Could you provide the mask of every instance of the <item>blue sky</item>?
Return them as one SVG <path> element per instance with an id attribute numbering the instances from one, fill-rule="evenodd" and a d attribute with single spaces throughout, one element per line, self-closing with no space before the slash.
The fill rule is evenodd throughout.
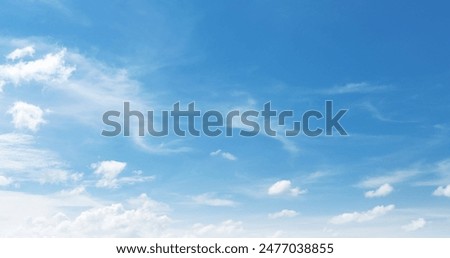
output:
<path id="1" fill-rule="evenodd" d="M 450 35 L 446 32 L 450 20 L 447 1 L 363 1 L 126 1 L 79 1 L 47 0 L 5 1 L 0 7 L 0 218 L 0 236 L 45 236 L 146 237 L 177 236 L 220 237 L 314 237 L 364 236 L 434 237 L 447 236 L 450 229 L 450 172 L 449 131 Z M 184 109 L 193 100 L 199 110 L 261 110 L 268 100 L 276 110 L 293 110 L 297 119 L 308 109 L 324 110 L 325 100 L 333 100 L 335 110 L 348 109 L 341 122 L 350 136 L 323 136 L 271 137 L 261 134 L 255 137 L 183 137 L 172 135 L 165 137 L 102 137 L 102 114 L 109 110 L 122 110 L 123 101 L 129 101 L 135 110 L 169 110 L 178 100 Z"/>

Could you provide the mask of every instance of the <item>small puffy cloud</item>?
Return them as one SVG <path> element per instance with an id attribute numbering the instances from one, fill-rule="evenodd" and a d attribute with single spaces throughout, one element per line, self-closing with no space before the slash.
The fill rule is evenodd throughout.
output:
<path id="1" fill-rule="evenodd" d="M 11 114 L 13 119 L 12 122 L 14 124 L 15 128 L 20 129 L 25 128 L 35 132 L 37 131 L 40 125 L 45 123 L 45 120 L 43 119 L 44 111 L 39 107 L 34 105 L 19 101 L 14 103 L 12 107 L 8 111 L 8 113 Z"/>
<path id="2" fill-rule="evenodd" d="M 333 87 L 324 91 L 324 93 L 329 94 L 341 94 L 360 93 L 367 93 L 374 92 L 387 89 L 386 88 L 386 86 L 372 85 L 368 83 L 364 82 L 361 82 L 357 83 L 349 83 L 344 85 L 338 86 Z"/>
<path id="3" fill-rule="evenodd" d="M 450 185 L 448 185 L 444 187 L 443 186 L 439 186 L 433 193 L 433 195 L 438 196 L 450 197 Z"/>
<path id="4" fill-rule="evenodd" d="M 379 197 L 383 197 L 388 195 L 395 189 L 389 184 L 382 184 L 378 189 L 374 190 L 368 191 L 365 193 L 365 197 L 370 198 Z"/>
<path id="5" fill-rule="evenodd" d="M 151 181 L 156 178 L 153 176 L 143 176 L 141 171 L 133 171 L 133 176 L 123 177 L 118 177 L 123 171 L 128 163 L 111 160 L 109 161 L 103 161 L 91 164 L 91 168 L 94 169 L 94 173 L 101 176 L 100 180 L 96 184 L 97 187 L 102 188 L 117 188 L 123 185 L 127 184 L 129 185 Z"/>
<path id="6" fill-rule="evenodd" d="M 211 156 L 217 156 L 218 155 L 223 151 L 220 149 L 217 150 L 210 153 Z"/>
<path id="7" fill-rule="evenodd" d="M 133 184 L 146 182 L 153 181 L 155 178 L 155 176 L 148 176 L 132 175 L 134 176 L 126 177 L 121 177 L 116 179 L 116 182 L 118 186 L 123 185 L 133 185 Z"/>
<path id="8" fill-rule="evenodd" d="M 280 180 L 275 183 L 269 187 L 268 192 L 269 195 L 276 195 L 289 194 L 293 196 L 297 196 L 306 192 L 305 190 L 301 190 L 297 187 L 293 188 L 290 180 Z"/>
<path id="9" fill-rule="evenodd" d="M 42 184 L 56 184 L 65 182 L 70 181 L 77 181 L 81 179 L 83 175 L 80 173 L 72 173 L 66 170 L 60 169 L 51 169 L 49 170 L 43 171 L 40 175 L 38 181 Z"/>
<path id="10" fill-rule="evenodd" d="M 206 225 L 199 223 L 193 225 L 192 229 L 194 236 L 208 236 L 213 237 L 234 236 L 243 231 L 243 224 L 241 221 L 227 220 L 217 224 L 208 224 Z"/>
<path id="11" fill-rule="evenodd" d="M 220 149 L 219 149 L 215 151 L 210 153 L 210 156 L 220 156 L 225 159 L 232 161 L 238 160 L 237 159 L 237 157 L 232 154 L 228 152 L 224 152 Z"/>
<path id="12" fill-rule="evenodd" d="M 32 236 L 57 237 L 154 237 L 161 236 L 166 228 L 171 223 L 171 219 L 166 214 L 167 206 L 152 200 L 143 194 L 136 198 L 131 199 L 124 203 L 117 203 L 109 205 L 91 208 L 80 213 L 79 215 L 72 219 L 67 215 L 61 212 L 57 213 L 51 217 L 36 217 L 30 220 L 22 232 L 18 232 L 17 235 Z"/>
<path id="13" fill-rule="evenodd" d="M 97 187 L 108 188 L 114 188 L 118 187 L 117 177 L 125 168 L 127 164 L 124 162 L 120 162 L 112 160 L 108 161 L 103 161 L 91 164 L 91 168 L 95 169 L 94 173 L 101 176 L 102 178 L 98 181 L 96 185 Z"/>
<path id="14" fill-rule="evenodd" d="M 26 46 L 28 47 L 20 48 L 16 49 L 7 55 L 6 58 L 13 61 L 17 59 L 20 59 L 27 56 L 33 56 L 33 55 L 35 52 L 35 50 L 33 46 Z"/>
<path id="15" fill-rule="evenodd" d="M 8 64 L 0 65 L 0 85 L 4 85 L 8 83 L 15 85 L 25 82 L 29 82 L 34 81 L 48 83 L 66 81 L 75 69 L 74 67 L 66 66 L 64 58 L 66 54 L 66 50 L 64 49 L 58 52 L 46 54 L 43 58 L 30 61 L 19 61 L 13 64 Z M 11 57 L 15 57 L 19 58 L 20 55 L 26 54 L 26 51 L 17 50 L 19 51 L 14 54 L 10 53 Z"/>
<path id="16" fill-rule="evenodd" d="M 297 212 L 293 210 L 284 209 L 278 212 L 269 214 L 268 217 L 272 219 L 285 218 L 289 218 L 297 216 L 298 214 Z"/>
<path id="17" fill-rule="evenodd" d="M 214 194 L 208 193 L 207 193 L 193 197 L 194 202 L 195 202 L 198 204 L 212 206 L 224 206 L 231 207 L 236 205 L 236 201 L 235 203 L 233 200 L 218 198 L 216 198 Z"/>
<path id="18" fill-rule="evenodd" d="M 3 176 L 0 175 L 0 186 L 6 186 L 10 185 L 13 181 L 13 180 L 7 177 Z"/>
<path id="19" fill-rule="evenodd" d="M 382 216 L 395 209 L 395 205 L 390 205 L 386 206 L 380 205 L 382 206 L 377 206 L 370 210 L 363 212 L 344 213 L 340 215 L 333 217 L 330 221 L 330 223 L 335 224 L 344 224 L 352 222 L 357 222 L 359 223 L 369 221 L 381 216 Z"/>
<path id="20" fill-rule="evenodd" d="M 424 227 L 425 227 L 426 223 L 427 223 L 425 219 L 421 218 L 418 219 L 414 220 L 412 220 L 409 224 L 402 226 L 402 228 L 403 230 L 408 231 L 415 231 L 420 229 Z"/>

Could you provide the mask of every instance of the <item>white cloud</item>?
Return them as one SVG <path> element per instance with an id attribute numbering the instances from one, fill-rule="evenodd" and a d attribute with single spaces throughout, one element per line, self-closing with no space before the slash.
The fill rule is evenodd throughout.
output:
<path id="1" fill-rule="evenodd" d="M 39 176 L 38 181 L 42 184 L 51 183 L 49 184 L 54 184 L 61 183 L 69 181 L 78 181 L 83 177 L 83 173 L 72 173 L 66 170 L 60 169 L 48 169 L 50 170 L 43 171 Z"/>
<path id="2" fill-rule="evenodd" d="M 124 162 L 120 162 L 112 160 L 108 161 L 103 161 L 96 163 L 91 164 L 91 168 L 95 169 L 94 173 L 100 175 L 101 179 L 98 181 L 96 185 L 97 187 L 114 188 L 118 187 L 117 177 L 125 168 L 127 164 Z"/>
<path id="3" fill-rule="evenodd" d="M 443 173 L 448 174 L 450 171 L 450 159 L 445 159 L 447 160 L 443 160 L 437 163 L 436 168 L 436 169 L 439 173 Z"/>
<path id="4" fill-rule="evenodd" d="M 409 224 L 402 226 L 402 228 L 403 230 L 408 231 L 415 231 L 420 229 L 424 227 L 425 227 L 426 223 L 427 223 L 425 219 L 421 218 L 418 219 L 414 220 L 412 220 Z"/>
<path id="5" fill-rule="evenodd" d="M 417 185 L 426 186 L 442 186 L 449 185 L 450 183 L 450 158 L 446 158 L 448 159 L 441 160 L 441 161 L 430 164 L 425 165 L 420 169 L 428 174 L 432 173 L 436 175 L 435 179 L 429 180 L 423 180 L 420 182 L 416 183 Z"/>
<path id="6" fill-rule="evenodd" d="M 117 188 L 122 185 L 129 184 L 141 183 L 150 181 L 154 180 L 155 176 L 142 176 L 142 171 L 133 171 L 134 176 L 124 177 L 118 177 L 123 171 L 128 163 L 111 160 L 109 161 L 103 161 L 91 164 L 91 168 L 94 169 L 94 173 L 102 177 L 97 181 L 96 186 L 100 188 Z"/>
<path id="7" fill-rule="evenodd" d="M 144 137 L 140 137 L 136 135 L 132 135 L 132 139 L 134 143 L 144 151 L 151 154 L 172 154 L 188 152 L 192 150 L 190 147 L 186 147 L 180 146 L 181 147 L 174 146 L 180 141 L 176 140 L 172 141 L 168 143 L 154 144 L 150 144 L 146 141 Z"/>
<path id="8" fill-rule="evenodd" d="M 23 102 L 15 102 L 13 106 L 7 112 L 12 115 L 13 119 L 13 123 L 15 128 L 19 129 L 26 128 L 32 131 L 37 131 L 40 125 L 45 123 L 45 120 L 43 119 L 44 111 L 40 107 L 30 104 Z"/>
<path id="9" fill-rule="evenodd" d="M 289 194 L 293 196 L 297 196 L 306 192 L 305 190 L 301 190 L 297 187 L 293 188 L 290 180 L 280 180 L 275 183 L 269 187 L 268 192 L 269 195 L 276 195 Z"/>
<path id="10" fill-rule="evenodd" d="M 17 85 L 21 83 L 34 81 L 51 83 L 52 82 L 59 82 L 66 81 L 71 75 L 75 68 L 70 66 L 66 66 L 64 59 L 66 53 L 66 49 L 63 49 L 55 53 L 50 53 L 39 59 L 28 61 L 20 61 L 13 64 L 8 64 L 0 65 L 0 81 L 4 84 L 10 83 L 14 85 Z M 15 52 L 13 51 L 11 55 Z"/>
<path id="11" fill-rule="evenodd" d="M 86 190 L 84 186 L 79 186 L 69 190 L 63 190 L 58 193 L 62 196 L 77 196 L 86 193 Z"/>
<path id="12" fill-rule="evenodd" d="M 223 151 L 220 149 L 217 150 L 210 153 L 211 156 L 217 156 L 218 155 Z"/>
<path id="13" fill-rule="evenodd" d="M 237 157 L 232 154 L 228 152 L 223 152 L 223 151 L 219 149 L 215 151 L 210 153 L 211 156 L 216 156 L 220 155 L 223 158 L 228 160 L 233 161 L 237 160 Z"/>
<path id="14" fill-rule="evenodd" d="M 324 91 L 324 93 L 329 94 L 340 94 L 359 93 L 367 93 L 374 92 L 387 89 L 386 88 L 386 86 L 381 86 L 371 85 L 365 82 L 362 82 L 358 83 L 350 83 L 340 86 L 336 86 L 331 88 Z"/>
<path id="15" fill-rule="evenodd" d="M 64 213 L 59 212 L 51 216 L 32 218 L 16 235 L 23 236 L 62 237 L 153 237 L 162 236 L 166 227 L 172 222 L 167 214 L 167 206 L 152 200 L 143 194 L 137 198 L 131 199 L 126 203 L 119 203 L 91 208 L 82 212 L 73 219 Z"/>
<path id="16" fill-rule="evenodd" d="M 74 196 L 62 195 L 46 195 L 32 194 L 10 191 L 0 191 L 0 212 L 1 216 L 0 223 L 0 236 L 32 236 L 31 232 L 27 231 L 28 227 L 25 224 L 35 218 L 41 217 L 48 218 L 59 212 L 67 210 L 67 214 L 80 210 L 85 210 L 88 208 L 101 206 L 99 202 L 85 195 Z M 23 228 L 21 233 L 17 231 Z"/>
<path id="17" fill-rule="evenodd" d="M 444 187 L 443 186 L 439 186 L 433 193 L 433 195 L 437 196 L 441 196 L 450 197 L 450 185 L 448 185 Z"/>
<path id="18" fill-rule="evenodd" d="M 33 46 L 26 46 L 28 47 L 20 48 L 16 49 L 7 55 L 6 58 L 13 61 L 17 59 L 20 59 L 27 56 L 33 56 L 33 55 L 35 52 L 35 50 Z"/>
<path id="19" fill-rule="evenodd" d="M 10 185 L 13 181 L 12 179 L 7 177 L 3 176 L 0 175 L 0 186 L 6 186 Z"/>
<path id="20" fill-rule="evenodd" d="M 388 195 L 395 189 L 389 184 L 382 184 L 378 189 L 374 190 L 368 191 L 365 193 L 365 197 L 370 198 L 379 197 L 383 197 Z"/>
<path id="21" fill-rule="evenodd" d="M 292 140 L 285 136 L 284 137 L 284 132 L 286 131 L 278 131 L 276 136 L 272 137 L 270 137 L 281 142 L 284 149 L 290 153 L 295 154 L 299 152 L 299 149 Z"/>
<path id="22" fill-rule="evenodd" d="M 66 169 L 65 163 L 61 161 L 56 154 L 48 150 L 36 148 L 34 145 L 34 136 L 25 134 L 9 133 L 11 134 L 0 134 L 0 171 L 2 171 L 5 176 L 12 176 L 17 181 L 36 181 L 42 183 L 50 183 L 63 182 L 69 180 L 76 181 L 80 178 L 80 174 L 72 172 Z"/>
<path id="23" fill-rule="evenodd" d="M 316 171 L 312 173 L 311 173 L 304 178 L 303 180 L 310 183 L 319 181 L 325 177 L 332 176 L 332 173 L 331 173 L 327 171 Z"/>
<path id="24" fill-rule="evenodd" d="M 357 223 L 369 221 L 381 216 L 382 216 L 393 210 L 394 210 L 395 206 L 394 205 L 390 205 L 386 206 L 380 205 L 382 206 L 377 206 L 370 210 L 363 212 L 344 213 L 340 215 L 333 217 L 330 221 L 330 223 L 335 224 L 344 224 L 352 222 L 359 222 Z"/>
<path id="25" fill-rule="evenodd" d="M 237 160 L 237 157 L 232 154 L 228 152 L 223 152 L 222 155 L 222 157 L 228 160 L 234 161 Z"/>
<path id="26" fill-rule="evenodd" d="M 384 114 L 386 112 L 381 112 L 376 106 L 369 102 L 365 102 L 360 105 L 360 106 L 365 109 L 375 118 L 383 122 L 400 122 L 398 121 L 397 121 L 388 117 Z"/>
<path id="27" fill-rule="evenodd" d="M 146 182 L 153 181 L 155 178 L 155 176 L 146 176 L 135 175 L 128 177 L 124 177 L 116 178 L 116 182 L 118 186 L 125 185 L 133 185 L 133 184 Z"/>
<path id="28" fill-rule="evenodd" d="M 235 236 L 239 233 L 243 232 L 244 230 L 242 221 L 227 220 L 217 224 L 210 224 L 206 225 L 199 223 L 193 225 L 192 229 L 194 236 L 201 236 L 216 237 Z"/>
<path id="29" fill-rule="evenodd" d="M 408 169 L 404 170 L 398 170 L 391 173 L 391 174 L 369 178 L 359 183 L 358 186 L 366 188 L 370 188 L 379 187 L 384 184 L 393 184 L 403 182 L 419 174 L 420 171 L 416 169 Z"/>
<path id="30" fill-rule="evenodd" d="M 283 218 L 289 218 L 297 216 L 298 214 L 297 212 L 293 210 L 284 209 L 278 212 L 269 214 L 268 217 L 272 219 Z"/>
<path id="31" fill-rule="evenodd" d="M 283 193 L 287 191 L 291 188 L 291 182 L 288 180 L 280 180 L 282 181 L 278 181 L 271 186 L 270 187 L 268 190 L 268 194 L 271 195 L 275 195 Z"/>
<path id="32" fill-rule="evenodd" d="M 207 193 L 193 197 L 193 200 L 198 204 L 212 206 L 224 206 L 231 207 L 236 205 L 236 201 L 235 203 L 233 200 L 218 198 L 216 198 L 214 194 L 208 193 Z"/>
<path id="33" fill-rule="evenodd" d="M 25 86 L 31 84 L 46 88 L 46 104 L 55 116 L 73 119 L 86 125 L 98 128 L 100 122 L 98 118 L 104 110 L 122 110 L 124 98 L 131 101 L 135 110 L 159 110 L 158 101 L 147 97 L 143 100 L 139 82 L 131 78 L 126 69 L 118 69 L 91 58 L 63 48 L 55 48 L 54 44 L 49 43 L 42 39 L 36 38 L 29 39 L 15 39 L 8 42 L 0 41 L 5 47 L 35 45 L 36 57 L 29 61 L 18 60 L 0 65 L 0 90 L 8 85 Z M 135 137 L 133 127 L 131 140 L 142 150 L 152 154 L 170 154 L 189 151 L 187 147 L 172 146 L 182 141 L 178 140 L 170 143 L 162 142 L 156 142 L 157 139 L 145 140 L 141 137 Z M 64 119 L 53 120 L 54 124 L 63 123 Z"/>

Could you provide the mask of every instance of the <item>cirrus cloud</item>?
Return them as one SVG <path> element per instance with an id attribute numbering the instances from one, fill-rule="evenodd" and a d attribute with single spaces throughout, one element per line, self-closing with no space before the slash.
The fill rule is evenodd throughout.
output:
<path id="1" fill-rule="evenodd" d="M 293 196 L 297 196 L 301 194 L 306 193 L 306 190 L 300 190 L 300 188 L 296 187 L 292 187 L 292 184 L 290 180 L 281 180 L 274 183 L 274 184 L 270 186 L 267 192 L 270 195 L 279 195 L 288 194 Z"/>
<path id="2" fill-rule="evenodd" d="M 427 223 L 427 221 L 426 220 L 422 218 L 419 218 L 415 220 L 412 220 L 409 224 L 402 226 L 402 229 L 406 231 L 415 231 L 420 229 L 424 227 Z"/>
<path id="3" fill-rule="evenodd" d="M 19 101 L 14 103 L 12 107 L 6 112 L 11 114 L 13 118 L 12 123 L 14 124 L 15 128 L 20 129 L 25 128 L 30 130 L 34 132 L 37 131 L 40 125 L 47 122 L 43 119 L 44 111 L 40 107 L 30 104 L 23 102 Z"/>
<path id="4" fill-rule="evenodd" d="M 390 184 L 384 184 L 375 190 L 368 191 L 365 193 L 365 197 L 367 198 L 382 197 L 389 195 L 394 189 Z"/>
<path id="5" fill-rule="evenodd" d="M 237 160 L 237 157 L 234 155 L 228 152 L 225 152 L 220 149 L 219 149 L 215 151 L 210 153 L 210 156 L 216 156 L 220 155 L 223 158 L 227 160 L 233 161 Z"/>
<path id="6" fill-rule="evenodd" d="M 395 205 L 390 205 L 386 206 L 380 205 L 382 206 L 377 206 L 370 210 L 364 212 L 360 212 L 344 213 L 340 215 L 333 217 L 330 221 L 330 223 L 335 224 L 344 224 L 352 222 L 356 222 L 360 223 L 363 222 L 370 221 L 378 217 L 382 216 L 395 209 Z"/>
<path id="7" fill-rule="evenodd" d="M 298 212 L 294 211 L 295 210 L 284 209 L 280 211 L 275 213 L 271 213 L 267 216 L 272 219 L 285 218 L 290 218 L 294 217 L 298 215 Z"/>
<path id="8" fill-rule="evenodd" d="M 33 56 L 33 55 L 35 52 L 35 50 L 33 46 L 27 46 L 25 47 L 16 49 L 7 55 L 6 58 L 13 61 L 17 59 L 20 59 L 27 56 Z"/>

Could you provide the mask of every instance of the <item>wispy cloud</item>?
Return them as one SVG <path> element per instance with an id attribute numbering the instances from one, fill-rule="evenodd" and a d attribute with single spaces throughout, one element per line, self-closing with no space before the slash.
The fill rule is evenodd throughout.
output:
<path id="1" fill-rule="evenodd" d="M 41 149 L 34 146 L 34 136 L 25 134 L 9 133 L 11 134 L 0 134 L 0 169 L 5 174 L 10 176 L 15 181 L 35 181 L 41 183 L 58 183 L 73 180 L 77 181 L 80 177 L 79 173 L 72 172 L 67 169 L 67 165 L 62 161 L 60 159 L 57 154 L 49 150 Z"/>
<path id="2" fill-rule="evenodd" d="M 378 189 L 374 190 L 368 191 L 365 193 L 365 197 L 369 198 L 380 197 L 384 197 L 390 194 L 394 189 L 390 184 L 382 184 Z"/>
<path id="3" fill-rule="evenodd" d="M 113 188 L 118 187 L 117 178 L 117 177 L 125 168 L 127 164 L 124 162 L 120 162 L 112 160 L 108 161 L 103 161 L 96 163 L 91 164 L 91 168 L 95 169 L 94 173 L 101 176 L 101 179 L 97 182 L 96 186 L 99 187 Z"/>
<path id="4" fill-rule="evenodd" d="M 65 62 L 66 49 L 62 49 L 57 52 L 47 54 L 43 57 L 38 59 L 27 61 L 23 61 L 21 60 L 12 64 L 6 64 L 0 65 L 0 81 L 2 84 L 6 84 L 10 83 L 16 85 L 23 83 L 35 81 L 40 82 L 58 82 L 67 81 L 67 80 L 75 70 L 75 67 L 66 65 Z M 16 49 L 8 55 L 16 57 L 19 53 L 23 53 L 23 49 Z"/>
<path id="5" fill-rule="evenodd" d="M 141 176 L 142 172 L 140 171 L 135 172 L 135 175 L 130 177 L 119 177 L 119 174 L 121 174 L 125 168 L 127 164 L 126 162 L 121 162 L 113 160 L 103 161 L 91 164 L 91 168 L 94 169 L 94 173 L 102 177 L 97 181 L 96 186 L 100 188 L 117 188 L 124 184 L 129 184 L 140 183 L 154 180 L 154 176 Z"/>
<path id="6" fill-rule="evenodd" d="M 376 106 L 369 102 L 365 102 L 360 105 L 363 109 L 364 109 L 368 111 L 372 116 L 374 118 L 383 122 L 400 122 L 395 120 L 394 120 L 382 113 Z"/>
<path id="7" fill-rule="evenodd" d="M 3 176 L 0 175 L 0 186 L 6 186 L 10 185 L 13 181 L 12 179 L 7 177 Z"/>
<path id="8" fill-rule="evenodd" d="M 36 217 L 28 221 L 26 225 L 15 234 L 19 236 L 69 237 L 125 237 L 154 237 L 161 236 L 165 227 L 171 223 L 170 217 L 166 214 L 167 210 L 167 206 L 150 199 L 147 195 L 143 194 L 138 197 L 130 199 L 125 203 L 119 203 L 91 208 L 80 213 L 79 215 L 72 219 L 64 213 L 59 212 L 50 217 Z"/>
<path id="9" fill-rule="evenodd" d="M 233 161 L 237 160 L 237 157 L 232 154 L 228 152 L 225 152 L 219 149 L 210 153 L 210 156 L 219 156 L 227 160 Z"/>
<path id="10" fill-rule="evenodd" d="M 144 137 L 140 137 L 136 134 L 133 134 L 132 137 L 133 142 L 142 150 L 148 153 L 153 154 L 159 154 L 164 155 L 182 153 L 188 152 L 192 151 L 192 148 L 184 146 L 179 146 L 180 141 L 176 140 L 170 141 L 166 143 L 161 143 L 157 144 L 148 142 Z"/>
<path id="11" fill-rule="evenodd" d="M 34 219 L 36 225 L 40 220 L 44 225 L 51 216 L 61 212 L 71 214 L 75 211 L 88 209 L 104 205 L 96 199 L 83 194 L 73 195 L 49 194 L 51 195 L 33 194 L 15 191 L 0 191 L 0 211 L 3 215 L 0 221 L 0 228 L 2 228 L 2 236 L 58 236 L 48 232 L 38 232 L 37 228 L 28 226 L 27 223 Z M 65 231 L 62 223 L 60 228 L 54 227 L 51 229 L 59 232 L 59 236 L 63 236 Z M 31 231 L 32 227 L 36 232 Z"/>
<path id="12" fill-rule="evenodd" d="M 369 93 L 382 91 L 387 89 L 387 86 L 379 85 L 373 85 L 366 82 L 360 82 L 358 83 L 350 83 L 343 85 L 335 86 L 331 88 L 324 90 L 323 93 L 328 94 L 342 94 L 361 93 Z"/>
<path id="13" fill-rule="evenodd" d="M 381 216 L 382 216 L 393 210 L 394 210 L 395 206 L 394 205 L 390 205 L 386 206 L 380 205 L 382 206 L 377 206 L 370 210 L 364 212 L 360 212 L 344 213 L 340 215 L 333 217 L 330 221 L 330 223 L 335 224 L 344 224 L 352 222 L 357 222 L 359 223 L 369 221 Z"/>
<path id="14" fill-rule="evenodd" d="M 294 211 L 295 210 L 284 209 L 280 211 L 275 213 L 271 213 L 267 216 L 272 219 L 285 218 L 290 218 L 294 217 L 298 215 L 298 212 Z"/>
<path id="15" fill-rule="evenodd" d="M 194 202 L 201 205 L 213 206 L 220 207 L 220 206 L 227 207 L 232 207 L 238 205 L 235 201 L 228 199 L 221 198 L 217 198 L 214 193 L 206 193 L 193 197 Z"/>
<path id="16" fill-rule="evenodd" d="M 371 178 L 366 179 L 359 183 L 358 186 L 365 188 L 370 188 L 379 187 L 385 184 L 393 184 L 403 182 L 412 178 L 416 176 L 420 173 L 420 169 L 407 169 L 403 170 L 397 170 L 391 173 L 385 175 L 379 176 L 375 176 Z"/>
<path id="17" fill-rule="evenodd" d="M 43 119 L 44 111 L 39 107 L 34 105 L 19 101 L 20 102 L 15 102 L 13 106 L 7 112 L 12 115 L 13 119 L 12 121 L 15 127 L 19 129 L 26 128 L 34 132 L 37 131 L 40 125 L 47 122 Z"/>
<path id="18" fill-rule="evenodd" d="M 7 55 L 6 58 L 10 60 L 15 61 L 16 59 L 20 59 L 24 57 L 31 56 L 35 53 L 35 50 L 33 46 L 27 46 L 25 47 L 16 49 Z"/>
<path id="19" fill-rule="evenodd" d="M 305 176 L 301 179 L 303 183 L 314 183 L 323 180 L 324 178 L 333 176 L 333 173 L 328 171 L 319 170 L 314 172 L 313 172 Z"/>
<path id="20" fill-rule="evenodd" d="M 62 190 L 58 193 L 62 196 L 77 196 L 86 193 L 86 188 L 83 186 L 78 186 L 72 189 L 66 190 Z"/>
<path id="21" fill-rule="evenodd" d="M 422 218 L 417 218 L 419 219 L 413 220 L 410 223 L 403 226 L 402 227 L 403 230 L 411 232 L 412 231 L 416 231 L 424 227 L 427 223 L 427 221 L 426 220 Z"/>
<path id="22" fill-rule="evenodd" d="M 433 193 L 433 195 L 437 196 L 441 196 L 448 197 L 450 198 L 450 185 L 448 185 L 444 187 L 443 186 L 439 186 Z"/>
<path id="23" fill-rule="evenodd" d="M 200 223 L 194 224 L 192 228 L 192 232 L 194 236 L 198 236 L 205 237 L 205 236 L 216 237 L 235 236 L 244 231 L 243 222 L 239 221 L 231 220 L 231 219 L 222 222 L 218 224 L 204 224 Z"/>
<path id="24" fill-rule="evenodd" d="M 426 171 L 426 173 L 434 175 L 434 179 L 429 179 L 418 182 L 415 184 L 422 186 L 435 186 L 450 185 L 450 160 L 448 157 L 447 159 L 441 160 L 440 161 L 429 164 L 425 164 L 422 168 L 423 171 Z"/>

